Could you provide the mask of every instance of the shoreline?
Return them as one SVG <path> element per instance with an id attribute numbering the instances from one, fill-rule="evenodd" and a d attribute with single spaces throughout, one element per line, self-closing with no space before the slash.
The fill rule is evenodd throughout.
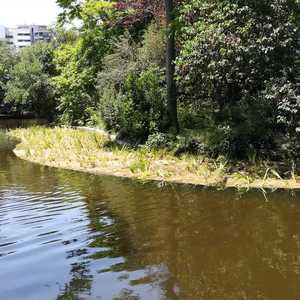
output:
<path id="1" fill-rule="evenodd" d="M 243 170 L 240 172 L 226 173 L 224 166 L 221 165 L 212 170 L 210 165 L 197 157 L 193 156 L 189 156 L 182 158 L 177 158 L 165 153 L 161 153 L 155 154 L 133 150 L 123 149 L 119 150 L 113 149 L 106 149 L 103 145 L 108 137 L 99 133 L 70 129 L 56 128 L 52 129 L 39 127 L 31 129 L 18 129 L 10 131 L 9 136 L 22 140 L 13 151 L 17 157 L 24 160 L 46 166 L 82 172 L 97 175 L 103 175 L 114 176 L 122 178 L 128 178 L 141 181 L 149 181 L 192 185 L 196 186 L 222 188 L 251 189 L 269 189 L 274 190 L 278 189 L 295 190 L 300 189 L 300 178 L 296 177 L 289 179 L 281 179 L 269 177 L 267 169 L 265 176 L 260 178 L 251 178 L 246 174 L 241 173 L 249 170 Z"/>

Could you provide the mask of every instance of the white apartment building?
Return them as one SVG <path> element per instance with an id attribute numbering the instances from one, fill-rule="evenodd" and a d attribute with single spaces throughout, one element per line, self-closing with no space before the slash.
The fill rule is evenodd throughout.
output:
<path id="1" fill-rule="evenodd" d="M 20 25 L 19 27 L 18 25 L 14 32 L 15 34 L 14 39 L 14 43 L 17 49 L 18 49 L 32 45 L 33 41 L 33 28 L 30 26 L 24 25 Z"/>
<path id="2" fill-rule="evenodd" d="M 19 25 L 15 28 L 7 28 L 4 26 L 0 26 L 0 41 L 4 42 L 9 45 L 13 45 L 16 49 L 20 49 L 31 45 L 36 42 L 41 41 L 50 42 L 50 35 L 47 26 L 41 25 Z"/>

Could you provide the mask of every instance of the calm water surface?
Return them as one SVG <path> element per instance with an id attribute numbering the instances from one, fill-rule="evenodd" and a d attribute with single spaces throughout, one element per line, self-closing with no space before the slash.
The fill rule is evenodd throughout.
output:
<path id="1" fill-rule="evenodd" d="M 141 184 L 109 177 L 101 177 L 37 166 L 17 159 L 10 153 L 1 151 L 0 156 L 0 300 L 25 299 L 33 300 L 62 299 L 214 299 L 300 299 L 300 196 L 284 192 L 270 193 L 267 200 L 260 192 L 252 192 L 241 196 L 231 191 L 216 191 L 182 187 L 159 187 L 155 184 Z"/>

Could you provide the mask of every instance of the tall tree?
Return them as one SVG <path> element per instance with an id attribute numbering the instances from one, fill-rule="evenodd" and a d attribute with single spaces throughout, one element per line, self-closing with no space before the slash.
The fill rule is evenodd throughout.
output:
<path id="1" fill-rule="evenodd" d="M 175 60 L 176 56 L 175 41 L 174 18 L 174 5 L 173 0 L 165 0 L 165 11 L 166 17 L 167 35 L 166 58 L 166 72 L 167 90 L 168 116 L 169 126 L 179 132 L 179 127 L 178 123 L 177 112 L 176 85 L 174 77 L 175 71 Z"/>
<path id="2" fill-rule="evenodd" d="M 42 43 L 37 43 L 32 46 L 22 49 L 18 54 L 19 57 L 17 62 L 12 69 L 10 73 L 11 78 L 7 83 L 5 87 L 5 103 L 11 106 L 13 112 L 22 114 L 26 112 L 34 113 L 38 117 L 45 117 L 51 119 L 55 112 L 55 105 L 56 105 L 53 91 L 50 85 L 50 79 L 55 73 L 55 68 L 53 62 L 53 49 L 50 44 Z"/>
<path id="3" fill-rule="evenodd" d="M 119 19 L 115 21 L 119 26 L 127 28 L 131 26 L 139 26 L 136 24 L 149 24 L 152 19 L 157 19 L 166 24 L 167 29 L 166 64 L 167 97 L 168 115 L 168 126 L 179 132 L 179 128 L 177 114 L 177 100 L 176 95 L 177 95 L 175 79 L 174 80 L 176 51 L 175 46 L 175 28 L 174 23 L 175 19 L 174 8 L 174 4 L 182 1 L 178 0 L 165 0 L 165 2 L 158 0 L 122 0 L 108 1 L 88 0 L 81 2 L 77 0 L 56 0 L 64 10 L 63 16 L 82 17 L 82 8 L 86 6 L 90 3 L 94 5 L 107 2 L 109 3 L 113 3 L 115 8 L 120 12 Z"/>
<path id="4" fill-rule="evenodd" d="M 0 111 L 3 105 L 3 101 L 5 97 L 5 90 L 7 82 L 11 79 L 11 71 L 16 61 L 16 56 L 12 50 L 5 44 L 0 42 Z"/>

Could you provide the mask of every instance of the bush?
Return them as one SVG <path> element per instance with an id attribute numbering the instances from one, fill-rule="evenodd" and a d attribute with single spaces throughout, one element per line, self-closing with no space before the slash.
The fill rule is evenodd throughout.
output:
<path id="1" fill-rule="evenodd" d="M 98 73 L 97 80 L 97 89 L 100 96 L 101 96 L 107 86 L 112 86 L 118 90 L 122 89 L 128 76 L 133 73 L 140 73 L 149 69 L 150 68 L 157 68 L 164 67 L 165 57 L 165 44 L 163 31 L 156 25 L 152 23 L 146 31 L 141 42 L 142 43 L 137 43 L 131 36 L 129 32 L 126 32 L 116 40 L 114 42 L 114 51 L 103 58 L 103 69 Z"/>
<path id="2" fill-rule="evenodd" d="M 209 134 L 206 146 L 207 146 L 207 150 L 210 156 L 217 157 L 220 155 L 230 156 L 232 153 L 237 154 L 237 149 L 235 149 L 235 144 L 232 129 L 228 126 L 224 127 L 221 126 L 217 127 Z"/>
<path id="3" fill-rule="evenodd" d="M 98 84 L 97 89 L 99 97 L 99 103 L 98 107 L 101 118 L 107 130 L 121 131 L 120 136 L 129 140 L 142 142 L 146 140 L 149 135 L 162 130 L 164 126 L 165 104 L 164 84 L 165 86 L 164 72 L 160 65 L 164 59 L 164 43 L 162 31 L 157 25 L 150 25 L 145 33 L 141 43 L 136 42 L 127 31 L 114 42 L 115 47 L 114 51 L 103 59 L 103 66 L 102 71 L 98 73 L 97 80 Z"/>
<path id="4" fill-rule="evenodd" d="M 198 107 L 192 103 L 187 103 L 187 101 L 184 101 L 178 104 L 178 117 L 179 123 L 182 128 L 189 129 L 205 129 L 211 126 L 212 126 L 212 122 L 210 118 L 211 114 L 211 111 L 206 109 L 203 107 Z"/>
<path id="5" fill-rule="evenodd" d="M 162 130 L 163 126 L 163 120 L 165 112 L 165 106 L 164 93 L 161 84 L 161 73 L 156 69 L 151 69 L 140 74 L 129 74 L 123 86 L 119 91 L 112 85 L 105 87 L 102 92 L 99 102 L 99 109 L 101 117 L 105 125 L 106 129 L 110 130 L 114 129 L 115 131 L 122 130 L 122 135 L 132 140 L 138 140 L 142 141 L 146 140 L 149 134 Z"/>
<path id="6" fill-rule="evenodd" d="M 298 36 L 297 17 L 293 0 L 276 1 L 272 0 L 267 1 L 255 0 L 246 4 L 242 1 L 204 1 L 194 0 L 188 5 L 184 6 L 182 18 L 184 25 L 181 37 L 182 47 L 177 63 L 180 78 L 179 82 L 187 93 L 201 101 L 207 99 L 216 102 L 221 109 L 228 106 L 246 96 L 252 96 L 256 91 L 264 89 L 264 82 L 275 76 L 281 75 L 285 71 L 294 66 L 298 44 Z"/>
<path id="7" fill-rule="evenodd" d="M 156 69 L 152 69 L 143 72 L 139 75 L 135 74 L 130 74 L 126 80 L 123 93 L 123 97 L 121 97 L 120 109 L 121 119 L 121 126 L 127 133 L 129 138 L 138 139 L 145 141 L 150 134 L 161 131 L 163 128 L 163 124 L 165 113 L 165 99 L 164 92 L 161 86 L 161 73 Z"/>
<path id="8" fill-rule="evenodd" d="M 63 45 L 55 51 L 55 62 L 59 72 L 58 76 L 52 78 L 51 83 L 52 87 L 55 92 L 58 102 L 59 121 L 63 124 L 68 125 L 84 125 L 90 116 L 89 113 L 89 109 L 95 105 L 94 71 L 92 67 L 84 64 L 79 58 L 85 50 L 83 48 L 82 41 L 78 40 L 75 44 L 65 44 Z"/>
<path id="9" fill-rule="evenodd" d="M 90 120 L 90 116 L 91 111 L 96 109 L 98 101 L 98 96 L 96 86 L 96 80 L 98 72 L 102 69 L 102 65 L 104 56 L 111 52 L 111 39 L 116 35 L 112 28 L 104 26 L 96 26 L 94 25 L 90 28 L 83 27 L 81 33 L 75 41 L 71 40 L 57 48 L 54 54 L 54 60 L 58 71 L 58 75 L 51 79 L 52 87 L 55 92 L 58 103 L 59 121 L 64 124 L 69 125 L 84 125 Z"/>
<path id="10" fill-rule="evenodd" d="M 186 136 L 176 136 L 172 134 L 160 133 L 156 133 L 149 136 L 147 141 L 144 146 L 149 149 L 159 150 L 162 149 L 172 152 L 177 156 L 186 153 L 197 155 L 203 154 L 206 152 L 206 148 L 200 140 Z"/>
<path id="11" fill-rule="evenodd" d="M 149 135 L 149 136 L 145 144 L 145 147 L 149 149 L 159 150 L 162 149 L 171 150 L 173 147 L 174 142 L 175 138 L 174 136 L 169 134 L 163 133 L 156 133 Z"/>
<path id="12" fill-rule="evenodd" d="M 183 136 L 177 136 L 175 142 L 173 146 L 173 150 L 174 154 L 178 156 L 185 153 L 196 155 L 201 155 L 207 153 L 206 145 L 204 145 L 202 141 L 201 141 L 196 138 L 187 137 Z"/>
<path id="13" fill-rule="evenodd" d="M 300 96 L 296 94 L 297 88 L 294 83 L 290 82 L 285 78 L 279 78 L 270 81 L 266 84 L 266 88 L 259 96 L 258 100 L 267 99 L 272 106 L 272 110 L 274 119 L 272 127 L 269 124 L 269 128 L 272 128 L 273 139 L 275 141 L 275 145 L 273 149 L 278 159 L 294 158 L 299 160 L 300 136 L 299 137 L 300 129 Z"/>
<path id="14" fill-rule="evenodd" d="M 110 85 L 107 86 L 103 88 L 101 99 L 100 97 L 98 108 L 99 110 L 99 119 L 101 119 L 106 129 L 109 130 L 119 131 L 120 130 L 122 125 L 121 122 L 121 106 L 123 99 L 122 94 L 117 92 L 114 86 Z"/>

